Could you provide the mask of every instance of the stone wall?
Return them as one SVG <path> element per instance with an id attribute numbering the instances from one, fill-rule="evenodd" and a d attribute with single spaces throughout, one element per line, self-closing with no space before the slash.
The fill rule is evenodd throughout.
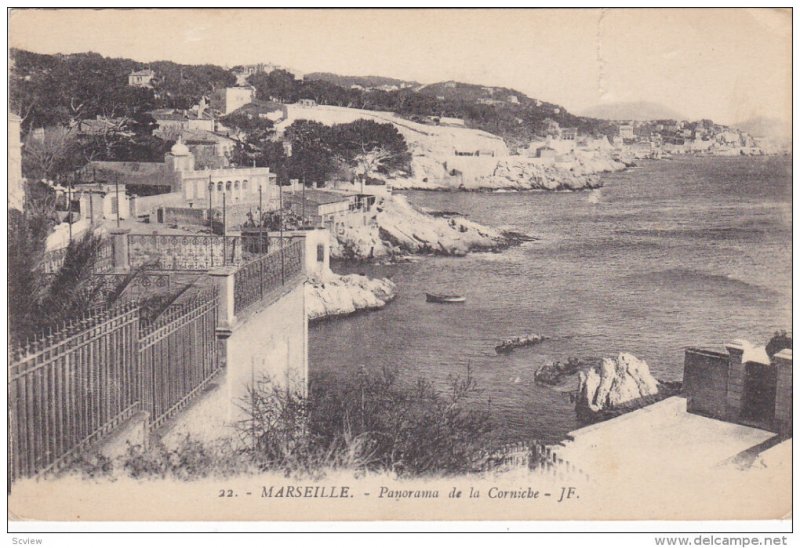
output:
<path id="1" fill-rule="evenodd" d="M 792 400 L 793 396 L 792 381 L 793 377 L 792 370 L 792 350 L 783 350 L 774 356 L 774 361 L 777 368 L 776 398 L 775 407 L 775 419 L 777 430 L 781 433 L 791 433 L 792 429 Z"/>
<path id="2" fill-rule="evenodd" d="M 726 399 L 726 420 L 733 422 L 738 420 L 741 413 L 745 379 L 745 365 L 743 361 L 744 348 L 740 344 L 734 343 L 730 343 L 725 346 L 729 353 L 728 364 L 728 375 Z"/>
<path id="3" fill-rule="evenodd" d="M 247 405 L 248 387 L 269 377 L 275 386 L 287 387 L 305 394 L 307 383 L 308 368 L 307 351 L 308 332 L 305 308 L 305 290 L 302 281 L 290 287 L 271 302 L 267 302 L 236 321 L 229 338 L 224 341 L 226 366 L 223 373 L 205 395 L 193 404 L 174 421 L 164 426 L 158 434 L 167 445 L 175 444 L 188 435 L 194 440 L 211 441 L 221 438 L 238 436 L 234 426 L 247 416 L 241 407 Z"/>
<path id="4" fill-rule="evenodd" d="M 745 424 L 781 433 L 790 433 L 792 425 L 792 349 L 779 351 L 770 361 L 765 352 L 762 357 L 752 353 L 755 347 L 749 347 L 746 342 L 738 341 L 726 345 L 727 354 L 706 350 L 688 348 L 685 353 L 683 392 L 687 400 L 687 411 L 729 422 Z M 774 421 L 771 406 L 765 412 L 763 405 L 773 405 L 769 379 L 774 372 L 775 376 Z M 746 369 L 749 364 L 756 369 L 749 374 L 758 376 L 747 380 Z"/>
<path id="5" fill-rule="evenodd" d="M 166 224 L 190 225 L 197 226 L 208 226 L 207 218 L 208 210 L 199 208 L 173 207 L 163 207 L 163 222 Z"/>

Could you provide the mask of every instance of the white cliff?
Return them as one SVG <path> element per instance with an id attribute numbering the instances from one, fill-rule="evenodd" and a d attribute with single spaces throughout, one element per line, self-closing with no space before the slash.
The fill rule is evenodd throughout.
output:
<path id="1" fill-rule="evenodd" d="M 586 416 L 635 404 L 643 399 L 659 395 L 659 382 L 651 375 L 647 363 L 628 353 L 620 353 L 616 359 L 604 358 L 599 367 L 592 367 L 586 372 L 579 373 L 579 385 L 576 406 L 579 416 Z"/>
<path id="2" fill-rule="evenodd" d="M 361 310 L 372 310 L 382 308 L 396 296 L 396 285 L 390 280 L 385 278 L 381 279 L 375 279 L 356 274 L 342 275 L 330 272 L 310 277 L 306 286 L 306 312 L 309 320 L 318 320 L 323 318 L 348 315 Z"/>
<path id="3" fill-rule="evenodd" d="M 499 136 L 477 129 L 417 123 L 401 117 L 395 113 L 330 106 L 305 107 L 298 105 L 287 105 L 287 118 L 275 126 L 279 134 L 296 120 L 312 120 L 328 125 L 346 123 L 365 118 L 380 123 L 391 123 L 405 138 L 411 157 L 412 175 L 389 178 L 388 182 L 395 188 L 438 190 L 493 190 L 502 189 L 525 190 L 551 190 L 593 188 L 600 185 L 596 174 L 624 169 L 625 165 L 610 158 L 613 150 L 606 139 L 590 140 L 573 151 L 561 151 L 557 163 L 521 155 L 511 155 L 504 141 Z"/>
<path id="4" fill-rule="evenodd" d="M 439 158 L 432 156 L 414 159 L 414 174 L 412 178 L 400 178 L 389 181 L 394 188 L 436 190 L 576 190 L 595 188 L 601 186 L 598 174 L 621 170 L 626 168 L 624 163 L 614 160 L 604 151 L 579 150 L 562 158 L 557 162 L 548 163 L 536 158 L 519 155 L 511 155 L 496 157 Z M 447 168 L 456 170 L 448 172 Z"/>

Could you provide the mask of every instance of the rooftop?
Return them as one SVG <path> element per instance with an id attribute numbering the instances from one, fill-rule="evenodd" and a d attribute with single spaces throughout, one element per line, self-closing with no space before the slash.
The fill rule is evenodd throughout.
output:
<path id="1" fill-rule="evenodd" d="M 229 137 L 205 130 L 192 130 L 188 129 L 181 132 L 181 135 L 184 143 L 191 144 L 229 142 L 234 142 L 235 140 Z"/>
<path id="2" fill-rule="evenodd" d="M 213 120 L 213 116 L 209 111 L 204 111 L 200 117 L 196 111 L 190 110 L 164 109 L 158 109 L 148 112 L 156 121 L 161 120 L 171 120 L 175 121 L 190 120 L 195 120 L 199 119 L 206 120 Z"/>
<path id="3" fill-rule="evenodd" d="M 686 398 L 675 396 L 609 420 L 591 425 L 572 432 L 568 435 L 572 441 L 566 442 L 564 448 L 559 450 L 559 456 L 576 463 L 589 474 L 608 474 L 608 461 L 613 461 L 616 469 L 629 475 L 633 470 L 651 473 L 655 470 L 664 475 L 678 475 L 686 469 L 699 470 L 711 469 L 732 459 L 738 455 L 775 437 L 774 433 L 759 429 L 709 418 L 686 412 Z"/>
<path id="4" fill-rule="evenodd" d="M 307 189 L 305 192 L 305 200 L 308 202 L 318 204 L 326 204 L 350 201 L 351 195 L 347 194 L 316 189 Z M 299 199 L 303 198 L 302 190 L 297 192 L 288 192 L 289 195 Z"/>
<path id="5" fill-rule="evenodd" d="M 256 114 L 261 113 L 268 113 L 285 110 L 286 107 L 280 103 L 271 101 L 255 100 L 248 104 L 241 107 L 233 112 L 239 114 L 252 113 Z"/>

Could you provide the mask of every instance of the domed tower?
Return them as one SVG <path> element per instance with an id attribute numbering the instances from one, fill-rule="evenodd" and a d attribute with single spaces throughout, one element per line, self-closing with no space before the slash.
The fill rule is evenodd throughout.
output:
<path id="1" fill-rule="evenodd" d="M 182 141 L 182 137 L 180 135 L 177 141 L 172 147 L 169 153 L 165 154 L 165 162 L 169 170 L 174 172 L 179 171 L 194 171 L 194 158 L 191 152 L 188 148 Z"/>

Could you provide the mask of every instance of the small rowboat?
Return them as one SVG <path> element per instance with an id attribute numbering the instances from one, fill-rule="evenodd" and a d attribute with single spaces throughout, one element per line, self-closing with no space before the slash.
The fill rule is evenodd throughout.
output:
<path id="1" fill-rule="evenodd" d="M 434 294 L 426 293 L 426 302 L 439 303 L 449 304 L 458 303 L 465 303 L 466 299 L 465 296 L 457 295 L 446 295 Z"/>
<path id="2" fill-rule="evenodd" d="M 512 339 L 506 339 L 494 348 L 498 354 L 511 352 L 515 348 L 534 345 L 542 342 L 548 338 L 546 336 L 535 334 L 520 337 L 516 337 Z"/>

